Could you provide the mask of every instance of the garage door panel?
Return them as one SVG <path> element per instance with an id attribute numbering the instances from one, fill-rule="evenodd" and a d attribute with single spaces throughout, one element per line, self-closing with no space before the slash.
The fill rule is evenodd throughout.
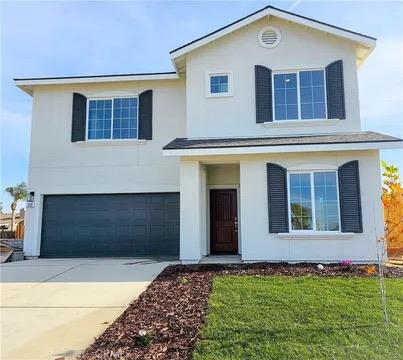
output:
<path id="1" fill-rule="evenodd" d="M 44 197 L 41 251 L 41 257 L 78 257 L 121 256 L 179 256 L 179 193 L 157 193 L 152 194 L 65 195 L 50 195 Z"/>
<path id="2" fill-rule="evenodd" d="M 167 209 L 165 215 L 166 213 L 165 219 L 168 221 L 176 222 L 176 218 L 177 220 L 179 217 L 179 203 L 178 205 L 178 209 L 173 208 L 169 208 Z"/>
<path id="3" fill-rule="evenodd" d="M 176 256 L 176 255 L 179 251 L 179 246 L 176 247 L 172 244 L 168 242 L 167 243 L 155 242 L 151 242 L 150 245 L 150 251 L 151 251 L 156 254 L 161 256 L 164 255 Z"/>
<path id="4" fill-rule="evenodd" d="M 133 233 L 136 238 L 140 238 L 141 237 L 146 238 L 148 236 L 147 233 L 147 226 L 145 225 L 136 225 L 132 227 L 133 229 Z"/>
<path id="5" fill-rule="evenodd" d="M 150 199 L 149 197 L 150 204 L 155 205 L 160 205 L 160 206 L 164 205 L 165 201 L 165 197 L 161 197 L 157 195 L 159 194 L 151 194 Z"/>
<path id="6" fill-rule="evenodd" d="M 179 224 L 173 223 L 166 225 L 167 233 L 167 237 L 169 237 L 170 238 L 175 236 L 175 234 L 179 233 L 180 229 L 179 228 Z"/>
<path id="7" fill-rule="evenodd" d="M 150 219 L 153 221 L 159 221 L 164 220 L 165 214 L 165 209 L 157 208 L 151 208 L 150 211 Z"/>
<path id="8" fill-rule="evenodd" d="M 134 209 L 132 212 L 132 217 L 133 221 L 137 221 L 144 220 L 148 218 L 148 213 L 147 208 L 141 208 L 137 209 Z"/>
<path id="9" fill-rule="evenodd" d="M 151 225 L 150 228 L 150 237 L 153 238 L 163 238 L 165 235 L 165 225 L 161 225 L 163 224 L 159 225 Z"/>

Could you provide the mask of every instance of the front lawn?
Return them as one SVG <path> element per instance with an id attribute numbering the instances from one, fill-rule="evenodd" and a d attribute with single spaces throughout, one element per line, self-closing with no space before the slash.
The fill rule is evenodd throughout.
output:
<path id="1" fill-rule="evenodd" d="M 372 359 L 402 359 L 403 349 L 403 279 L 386 279 L 389 315 L 391 322 L 389 326 L 384 325 L 380 307 L 379 284 L 376 278 L 337 277 L 233 276 L 218 276 L 213 279 L 213 289 L 209 302 L 209 314 L 201 336 L 193 355 L 194 360 L 278 359 L 341 359 Z"/>

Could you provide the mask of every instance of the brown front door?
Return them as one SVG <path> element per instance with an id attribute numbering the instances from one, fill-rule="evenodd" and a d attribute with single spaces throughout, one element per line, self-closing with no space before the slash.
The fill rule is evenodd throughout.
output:
<path id="1" fill-rule="evenodd" d="M 213 254 L 238 254 L 238 238 L 237 234 L 238 230 L 237 207 L 237 191 L 234 189 L 229 189 L 227 190 L 210 190 L 210 230 L 211 252 Z"/>

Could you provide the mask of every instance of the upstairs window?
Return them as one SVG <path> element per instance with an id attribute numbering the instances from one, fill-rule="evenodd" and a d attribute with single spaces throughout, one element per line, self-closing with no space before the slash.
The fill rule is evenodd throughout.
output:
<path id="1" fill-rule="evenodd" d="M 138 135 L 138 97 L 128 97 L 126 98 L 90 99 L 89 98 L 88 105 L 87 134 L 88 140 L 123 139 L 136 139 Z"/>
<path id="2" fill-rule="evenodd" d="M 226 71 L 224 72 L 208 72 L 206 78 L 206 97 L 221 97 L 232 96 L 232 71 Z"/>
<path id="3" fill-rule="evenodd" d="M 288 74 L 275 74 L 274 79 L 275 116 L 276 120 L 296 120 L 299 118 L 298 103 L 298 90 L 297 73 L 290 73 Z"/>
<path id="4" fill-rule="evenodd" d="M 228 75 L 212 75 L 210 78 L 210 92 L 211 94 L 224 93 L 228 93 Z"/>
<path id="5" fill-rule="evenodd" d="M 301 112 L 301 119 L 326 119 L 326 104 L 325 93 L 324 70 L 317 70 L 315 71 L 300 71 L 299 76 Z"/>
<path id="6" fill-rule="evenodd" d="M 325 78 L 325 74 L 324 70 L 312 70 L 308 71 L 300 71 L 285 73 L 274 73 L 274 104 L 275 120 L 302 120 L 327 119 L 326 101 Z"/>

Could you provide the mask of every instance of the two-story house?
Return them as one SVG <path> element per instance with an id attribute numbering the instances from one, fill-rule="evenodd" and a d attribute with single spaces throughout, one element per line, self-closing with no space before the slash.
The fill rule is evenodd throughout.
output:
<path id="1" fill-rule="evenodd" d="M 166 256 L 179 257 L 183 263 L 196 262 L 209 255 L 239 254 L 243 261 L 337 261 L 345 258 L 369 263 L 377 259 L 376 240 L 383 232 L 383 217 L 380 199 L 381 181 L 379 150 L 383 148 L 402 148 L 402 140 L 388 135 L 361 131 L 357 71 L 376 45 L 377 39 L 269 6 L 170 52 L 176 71 L 161 73 L 22 79 L 15 79 L 16 85 L 33 97 L 32 131 L 29 173 L 30 194 L 24 250 L 27 256 L 59 257 Z"/>

